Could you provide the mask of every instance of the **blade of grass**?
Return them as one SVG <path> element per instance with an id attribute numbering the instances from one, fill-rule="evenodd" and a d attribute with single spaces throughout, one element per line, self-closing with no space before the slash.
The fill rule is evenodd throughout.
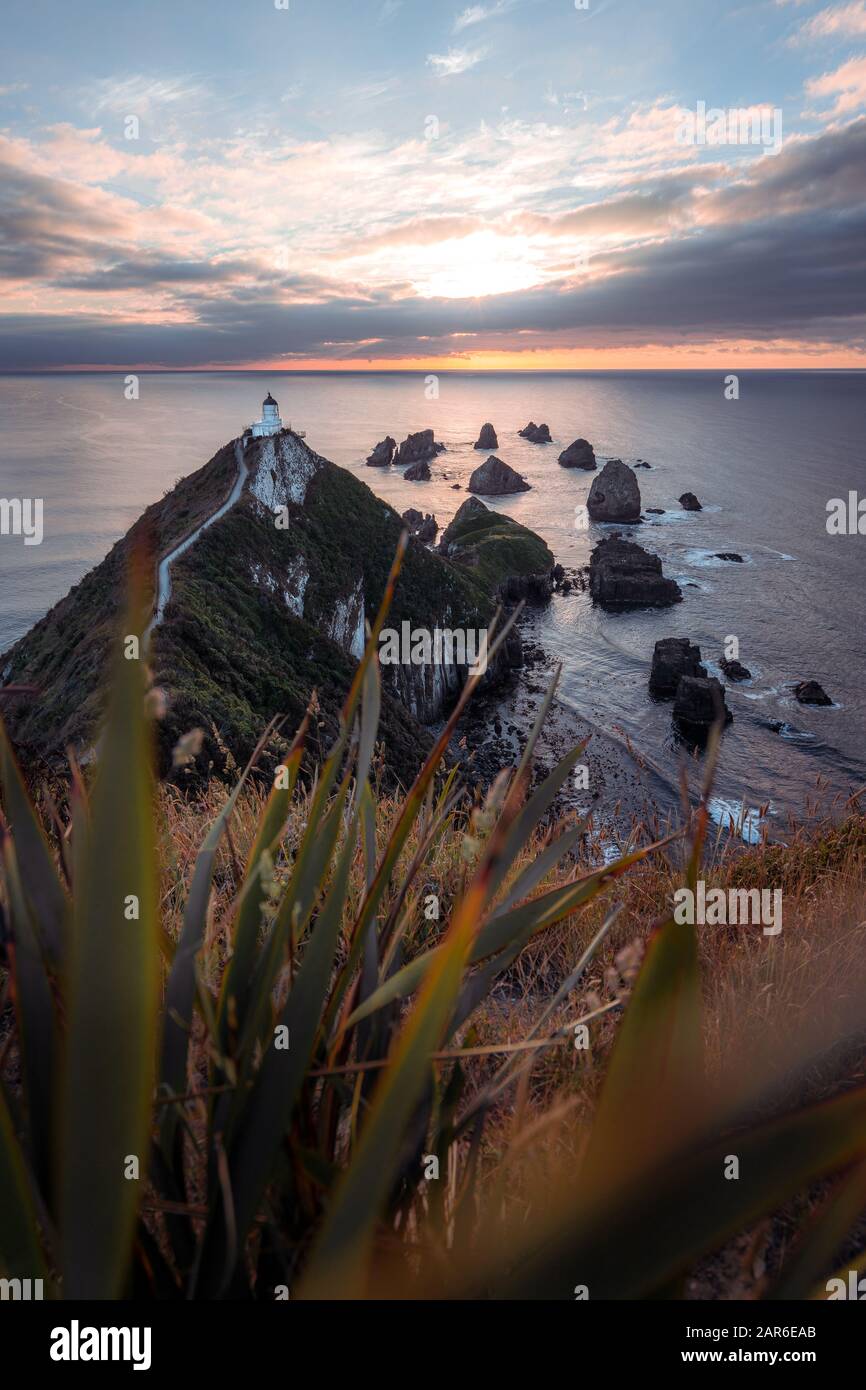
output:
<path id="1" fill-rule="evenodd" d="M 59 1175 L 64 1293 L 67 1298 L 110 1299 L 121 1295 L 131 1263 L 138 1206 L 145 1179 L 153 1091 L 159 957 L 153 794 L 150 740 L 143 711 L 145 684 L 141 661 L 124 659 L 118 637 L 113 688 L 92 801 L 92 823 L 80 879 L 77 883 L 67 993 L 67 1032 L 64 1055 L 65 1071 L 61 1102 Z M 142 631 L 141 573 L 133 575 L 127 632 Z M 139 1180 L 127 1176 L 132 1157 L 141 1164 Z M 125 915 L 135 901 L 137 918 Z"/>
<path id="2" fill-rule="evenodd" d="M 64 955 L 68 906 L 66 897 L 54 864 L 54 860 L 29 797 L 2 720 L 0 720 L 0 787 L 10 827 L 15 838 L 16 850 L 28 896 L 32 899 L 35 920 L 38 925 L 43 947 L 55 968 L 59 968 Z"/>

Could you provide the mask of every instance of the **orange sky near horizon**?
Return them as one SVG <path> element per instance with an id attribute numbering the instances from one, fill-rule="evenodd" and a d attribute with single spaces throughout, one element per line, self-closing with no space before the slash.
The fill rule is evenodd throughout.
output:
<path id="1" fill-rule="evenodd" d="M 404 371 L 431 374 L 447 371 L 500 371 L 697 370 L 866 370 L 866 355 L 849 348 L 743 344 L 645 348 L 563 349 L 524 351 L 481 351 L 435 357 L 346 359 L 324 358 L 260 361 L 235 364 L 205 363 L 189 367 L 161 366 L 155 363 L 82 366 L 59 370 L 80 371 L 176 371 L 255 371 L 279 373 L 313 371 L 360 372 Z"/>

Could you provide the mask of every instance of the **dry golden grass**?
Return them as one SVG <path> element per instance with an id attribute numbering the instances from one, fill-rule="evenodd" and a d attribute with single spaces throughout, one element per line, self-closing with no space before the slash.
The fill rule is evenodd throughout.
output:
<path id="1" fill-rule="evenodd" d="M 803 1057 L 828 1054 L 827 1076 L 816 1070 L 816 1086 L 837 1084 L 839 1040 L 857 1031 L 858 1019 L 846 1016 L 861 996 L 866 968 L 866 817 L 854 802 L 842 819 L 828 816 L 788 830 L 788 843 L 746 847 L 735 837 L 720 833 L 712 844 L 703 874 L 708 887 L 782 888 L 784 925 L 780 936 L 767 938 L 757 927 L 699 927 L 708 1072 L 715 1079 L 736 1077 L 739 1090 L 752 1071 L 764 1084 Z M 588 1124 L 618 1020 L 651 930 L 671 909 L 674 890 L 683 884 L 682 847 L 677 842 L 629 871 L 589 908 L 535 937 L 458 1038 L 463 1048 L 521 1043 L 554 990 L 567 977 L 613 904 L 621 904 L 621 913 L 578 989 L 544 1026 L 544 1036 L 589 1012 L 609 1007 L 593 1024 L 591 1051 L 577 1052 L 568 1039 L 540 1054 L 489 1121 L 485 1149 L 494 1156 L 518 1133 L 532 1132 L 537 1157 L 546 1133 L 558 1145 L 569 1128 L 546 1123 L 565 1104 Z M 162 898 L 167 934 L 176 937 L 197 847 L 224 801 L 225 791 L 214 782 L 197 799 L 187 799 L 170 786 L 161 789 L 164 835 Z M 229 837 L 220 852 L 203 963 L 203 976 L 216 993 L 225 959 L 227 922 L 264 800 L 263 791 L 249 786 L 237 803 Z M 406 952 L 433 945 L 471 866 L 466 846 L 471 806 L 457 813 L 433 853 L 409 917 L 417 924 Z M 590 834 L 576 854 L 541 886 L 549 889 L 598 866 L 598 848 Z M 300 794 L 293 807 L 275 874 L 284 876 L 306 818 L 307 794 Z M 502 1056 L 491 1055 L 466 1063 L 470 1090 L 489 1078 Z M 398 810 L 398 801 L 382 794 L 378 806 L 378 839 L 383 846 Z M 561 823 L 535 835 L 514 869 L 519 873 L 563 827 Z M 353 876 L 350 910 L 353 914 L 364 888 L 360 860 Z M 423 904 L 429 892 L 439 898 L 440 921 L 426 921 Z M 414 834 L 404 851 L 407 864 L 419 848 Z"/>

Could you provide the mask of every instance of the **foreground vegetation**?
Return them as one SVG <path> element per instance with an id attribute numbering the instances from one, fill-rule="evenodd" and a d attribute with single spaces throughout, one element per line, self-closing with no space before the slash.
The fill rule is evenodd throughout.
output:
<path id="1" fill-rule="evenodd" d="M 227 799 L 213 786 L 195 804 L 154 785 L 143 665 L 117 657 L 112 702 L 92 788 L 74 768 L 67 813 L 42 796 L 35 811 L 4 737 L 1 750 L 0 893 L 6 940 L 0 1070 L 0 1275 L 42 1279 L 55 1298 L 678 1297 L 690 1294 L 820 1296 L 837 1264 L 860 1269 L 866 1240 L 866 1089 L 863 1085 L 865 819 L 857 809 L 784 847 L 764 845 L 734 855 L 707 837 L 712 746 L 701 801 L 680 834 L 636 845 L 615 864 L 597 863 L 590 824 L 555 822 L 550 810 L 583 751 L 576 748 L 540 785 L 531 784 L 533 736 L 521 762 L 478 800 L 465 797 L 442 761 L 453 728 L 472 692 L 472 682 L 408 794 L 394 799 L 379 788 L 376 741 L 380 694 L 375 648 L 399 568 L 399 554 L 365 655 L 346 699 L 336 741 L 311 784 L 299 777 L 316 710 L 312 707 L 266 795 L 248 767 Z M 775 939 L 753 928 L 692 928 L 670 918 L 673 889 L 702 877 L 711 883 L 784 888 L 785 930 Z M 135 595 L 127 632 L 144 625 Z"/>

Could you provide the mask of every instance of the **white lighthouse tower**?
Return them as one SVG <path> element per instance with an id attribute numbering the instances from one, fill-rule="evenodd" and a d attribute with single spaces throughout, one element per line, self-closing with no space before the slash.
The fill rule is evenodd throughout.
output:
<path id="1" fill-rule="evenodd" d="M 261 437 L 274 435 L 280 432 L 283 426 L 279 411 L 278 404 L 269 391 L 263 403 L 262 419 L 252 424 L 251 431 L 253 437 Z"/>

